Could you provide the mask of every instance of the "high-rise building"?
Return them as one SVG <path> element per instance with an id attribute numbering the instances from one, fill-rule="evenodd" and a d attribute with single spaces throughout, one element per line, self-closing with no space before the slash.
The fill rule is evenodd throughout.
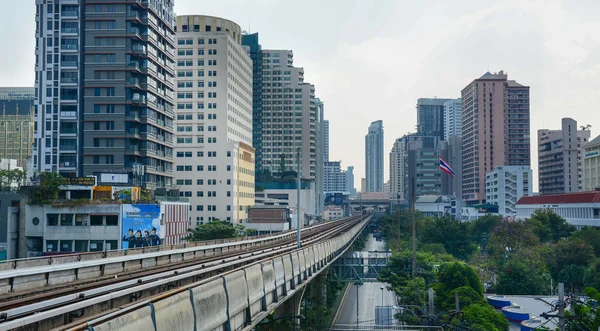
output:
<path id="1" fill-rule="evenodd" d="M 394 199 L 406 199 L 405 193 L 406 167 L 407 156 L 406 153 L 407 138 L 405 136 L 401 138 L 397 138 L 390 153 L 390 197 Z"/>
<path id="2" fill-rule="evenodd" d="M 383 124 L 381 120 L 379 120 L 371 123 L 368 130 L 368 133 L 365 138 L 365 151 L 366 173 L 366 192 L 383 192 L 384 176 L 384 156 L 383 152 L 384 146 L 384 137 Z"/>
<path id="3" fill-rule="evenodd" d="M 366 178 L 361 178 L 361 191 L 359 192 L 363 193 L 367 192 L 366 189 Z"/>
<path id="4" fill-rule="evenodd" d="M 462 109 L 461 98 L 447 101 L 443 104 L 444 124 L 444 129 L 443 140 L 448 141 L 451 136 L 462 136 Z"/>
<path id="5" fill-rule="evenodd" d="M 324 192 L 342 192 L 346 191 L 346 173 L 343 171 L 341 169 L 340 161 L 329 161 L 324 163 Z"/>
<path id="6" fill-rule="evenodd" d="M 434 146 L 434 137 L 438 137 L 441 141 L 444 137 L 444 104 L 452 99 L 424 98 L 417 99 L 417 135 L 423 137 L 422 139 L 423 147 L 430 148 Z"/>
<path id="7" fill-rule="evenodd" d="M 583 173 L 584 181 L 584 191 L 592 191 L 600 188 L 600 135 L 583 146 L 584 150 L 584 157 L 583 161 L 584 175 Z"/>
<path id="8" fill-rule="evenodd" d="M 356 195 L 356 189 L 354 183 L 354 167 L 352 166 L 348 166 L 346 172 L 345 171 L 346 179 L 346 187 L 345 191 L 350 193 L 351 197 L 352 196 Z"/>
<path id="9" fill-rule="evenodd" d="M 242 45 L 247 46 L 252 63 L 252 117 L 252 139 L 253 147 L 256 149 L 255 154 L 256 172 L 261 172 L 263 163 L 262 154 L 263 149 L 262 146 L 262 72 L 263 68 L 262 57 L 262 47 L 259 42 L 259 33 L 254 33 L 252 34 L 242 34 Z"/>
<path id="10" fill-rule="evenodd" d="M 562 125 L 560 130 L 552 130 L 544 129 L 538 130 L 538 149 L 539 193 L 543 195 L 569 193 L 583 190 L 583 160 L 584 156 L 583 147 L 589 141 L 590 135 L 590 130 L 578 130 L 577 121 L 571 118 L 562 118 Z"/>
<path id="11" fill-rule="evenodd" d="M 463 198 L 468 204 L 476 204 L 485 201 L 485 174 L 492 171 L 497 166 L 514 166 L 521 165 L 530 167 L 530 126 L 529 87 L 520 84 L 513 80 L 509 80 L 504 71 L 494 74 L 488 72 L 465 87 L 461 92 L 462 110 L 462 152 Z"/>
<path id="12" fill-rule="evenodd" d="M 4 87 L 0 89 L 0 158 L 5 159 L 12 159 L 16 160 L 19 167 L 26 168 L 26 159 L 32 156 L 34 127 L 33 111 L 34 105 L 34 87 Z"/>
<path id="13" fill-rule="evenodd" d="M 532 170 L 526 166 L 498 166 L 492 171 L 486 174 L 486 204 L 493 204 L 498 206 L 498 213 L 503 216 L 515 217 L 517 213 L 516 204 L 519 199 L 524 196 L 528 196 L 532 194 Z"/>
<path id="14" fill-rule="evenodd" d="M 193 225 L 217 219 L 237 223 L 246 222 L 248 209 L 254 204 L 254 173 L 255 151 L 252 145 L 252 60 L 241 43 L 241 27 L 235 23 L 222 18 L 195 15 L 177 17 L 177 92 L 175 161 L 176 165 L 175 175 L 181 196 L 189 197 L 192 208 L 191 214 Z"/>
<path id="15" fill-rule="evenodd" d="M 173 172 L 173 139 L 175 52 L 173 0 L 140 1 L 136 0 L 111 1 L 65 0 L 36 0 L 36 108 L 34 119 L 36 123 L 33 161 L 35 170 L 56 172 L 69 177 L 93 175 L 108 171 L 131 171 L 139 164 L 145 166 L 144 187 L 171 187 Z"/>
<path id="16" fill-rule="evenodd" d="M 324 144 L 323 146 L 324 162 L 330 161 L 329 160 L 329 122 L 330 121 L 326 120 L 323 123 L 323 140 Z"/>
<path id="17" fill-rule="evenodd" d="M 315 119 L 316 147 L 315 154 L 316 158 L 315 163 L 315 180 L 314 178 L 316 192 L 315 193 L 316 198 L 315 205 L 315 210 L 317 215 L 321 215 L 324 211 L 325 196 L 324 185 L 323 186 L 324 180 L 325 153 L 323 152 L 325 147 L 325 138 L 329 137 L 325 134 L 324 103 L 319 98 L 315 98 L 315 103 L 316 121 Z"/>

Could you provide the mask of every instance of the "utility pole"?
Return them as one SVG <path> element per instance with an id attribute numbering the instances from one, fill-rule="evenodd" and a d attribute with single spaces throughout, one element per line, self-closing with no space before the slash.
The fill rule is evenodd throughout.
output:
<path id="1" fill-rule="evenodd" d="M 359 325 L 359 286 L 362 285 L 358 282 L 355 283 L 356 287 L 356 293 L 357 317 L 356 324 L 358 328 Z"/>
<path id="2" fill-rule="evenodd" d="M 298 146 L 297 151 L 297 248 L 300 249 L 301 247 L 301 210 L 300 206 L 301 198 L 301 164 L 300 149 Z"/>
<path id="3" fill-rule="evenodd" d="M 401 230 L 401 224 L 400 205 L 400 195 L 398 192 L 397 197 L 397 204 L 398 222 L 398 244 L 400 248 Z"/>
<path id="4" fill-rule="evenodd" d="M 458 292 L 455 292 L 455 304 L 456 312 L 459 313 L 460 311 L 459 295 Z"/>
<path id="5" fill-rule="evenodd" d="M 431 316 L 433 316 L 435 314 L 434 309 L 434 292 L 432 288 L 429 288 L 428 293 L 429 314 Z"/>
<path id="6" fill-rule="evenodd" d="M 415 210 L 415 179 L 413 175 L 412 180 L 412 240 L 413 238 L 412 247 L 413 252 L 412 267 L 412 277 L 414 278 L 416 274 L 417 263 L 416 250 L 416 231 Z"/>
<path id="7" fill-rule="evenodd" d="M 559 329 L 560 331 L 564 331 L 566 330 L 565 325 L 566 327 L 565 312 L 564 290 L 564 283 L 559 283 L 558 286 L 558 305 L 559 313 L 558 311 L 559 325 Z"/>

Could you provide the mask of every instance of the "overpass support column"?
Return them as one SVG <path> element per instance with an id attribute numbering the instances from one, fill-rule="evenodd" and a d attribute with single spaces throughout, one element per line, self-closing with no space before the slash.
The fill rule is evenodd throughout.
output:
<path id="1" fill-rule="evenodd" d="M 302 299 L 306 289 L 309 286 L 304 286 L 301 290 L 297 291 L 293 296 L 286 300 L 283 304 L 276 308 L 275 313 L 276 318 L 283 317 L 291 317 L 300 315 Z M 299 324 L 300 320 L 295 318 L 294 323 Z"/>

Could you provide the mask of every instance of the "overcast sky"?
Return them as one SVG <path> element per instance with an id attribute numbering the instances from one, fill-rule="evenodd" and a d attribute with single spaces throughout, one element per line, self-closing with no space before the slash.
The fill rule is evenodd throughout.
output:
<path id="1" fill-rule="evenodd" d="M 260 41 L 265 49 L 290 49 L 294 51 L 295 66 L 305 67 L 305 80 L 316 85 L 316 95 L 325 102 L 325 117 L 330 120 L 330 159 L 343 161 L 343 166 L 355 165 L 356 186 L 360 191 L 360 178 L 364 176 L 364 137 L 371 121 L 383 119 L 385 134 L 385 181 L 389 176 L 389 152 L 395 139 L 414 130 L 416 122 L 416 99 L 423 97 L 458 98 L 462 88 L 487 71 L 495 72 L 502 70 L 519 83 L 531 86 L 531 116 L 532 166 L 537 173 L 537 128 L 559 128 L 561 118 L 569 116 L 584 124 L 592 124 L 592 138 L 600 127 L 600 21 L 597 16 L 600 11 L 600 1 L 588 0 L 567 1 L 485 0 L 456 1 L 398 1 L 304 0 L 300 1 L 250 0 L 176 0 L 176 14 L 195 14 L 219 16 L 235 21 L 248 31 L 260 33 Z M 1 27 L 0 44 L 4 46 L 0 56 L 0 86 L 32 86 L 34 82 L 34 45 L 35 13 L 34 0 L 4 1 L 6 5 L 0 16 Z"/>

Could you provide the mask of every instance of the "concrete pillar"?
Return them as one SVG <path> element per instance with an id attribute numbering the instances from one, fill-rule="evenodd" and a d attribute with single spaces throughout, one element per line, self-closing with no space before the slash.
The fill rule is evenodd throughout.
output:
<path id="1" fill-rule="evenodd" d="M 291 317 L 300 315 L 301 309 L 301 305 L 303 296 L 307 287 L 308 286 L 304 286 L 301 290 L 297 291 L 294 295 L 286 300 L 283 304 L 276 308 L 275 313 L 275 318 L 284 317 Z M 294 323 L 299 324 L 300 320 L 295 318 Z"/>

